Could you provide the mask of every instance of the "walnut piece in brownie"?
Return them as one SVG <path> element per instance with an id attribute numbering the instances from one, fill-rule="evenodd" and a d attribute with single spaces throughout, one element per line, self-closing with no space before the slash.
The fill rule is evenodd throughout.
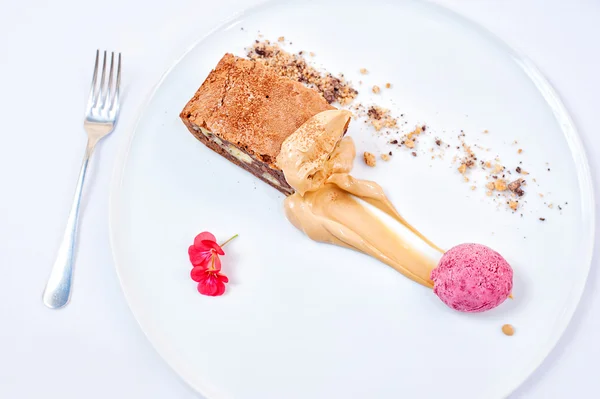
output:
<path id="1" fill-rule="evenodd" d="M 180 117 L 193 135 L 211 149 L 287 195 L 292 194 L 293 190 L 286 181 L 282 171 L 276 166 L 276 158 L 280 151 L 282 142 L 306 121 L 317 113 L 334 108 L 316 90 L 308 88 L 299 82 L 283 77 L 261 63 L 237 57 L 226 53 L 192 98 L 181 112 Z"/>

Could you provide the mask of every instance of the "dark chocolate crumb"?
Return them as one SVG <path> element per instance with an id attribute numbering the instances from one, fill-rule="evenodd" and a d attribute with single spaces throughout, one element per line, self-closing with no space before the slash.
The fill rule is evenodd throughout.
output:
<path id="1" fill-rule="evenodd" d="M 541 221 L 545 221 L 546 219 L 542 217 L 540 217 L 539 220 Z"/>
<path id="2" fill-rule="evenodd" d="M 435 142 L 437 146 L 440 146 L 441 144 L 441 140 L 440 139 L 436 139 Z"/>
<path id="3" fill-rule="evenodd" d="M 393 140 L 389 142 L 391 143 L 389 144 L 398 144 L 398 140 Z"/>
<path id="4" fill-rule="evenodd" d="M 521 167 L 517 167 L 516 170 L 517 173 L 521 173 L 522 170 Z"/>
<path id="5" fill-rule="evenodd" d="M 389 150 L 389 155 L 392 156 L 393 155 L 391 150 L 390 152 Z"/>
<path id="6" fill-rule="evenodd" d="M 412 156 L 416 157 L 417 155 L 417 153 L 415 152 L 410 153 L 412 154 Z"/>
<path id="7" fill-rule="evenodd" d="M 558 206 L 558 209 L 561 210 L 562 210 L 562 208 L 559 204 Z"/>

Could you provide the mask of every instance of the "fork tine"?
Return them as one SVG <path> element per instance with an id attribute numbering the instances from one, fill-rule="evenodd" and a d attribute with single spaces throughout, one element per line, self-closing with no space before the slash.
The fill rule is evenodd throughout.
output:
<path id="1" fill-rule="evenodd" d="M 111 106 L 111 110 L 113 110 L 118 111 L 119 105 L 120 81 L 121 83 L 121 53 L 118 53 L 117 72 L 116 77 L 116 81 L 115 90 Z"/>
<path id="2" fill-rule="evenodd" d="M 105 82 L 106 69 L 107 53 L 108 52 L 104 51 L 102 71 L 100 84 L 98 90 L 98 92 L 94 99 L 94 103 L 93 106 L 95 107 L 100 99 L 103 98 L 103 93 L 105 90 L 104 84 Z"/>
<path id="3" fill-rule="evenodd" d="M 93 104 L 96 90 L 97 77 L 98 73 L 99 59 L 99 50 L 97 50 L 96 54 L 94 71 L 93 76 L 92 82 L 89 95 L 87 108 L 90 110 Z"/>
<path id="4" fill-rule="evenodd" d="M 111 103 L 112 97 L 112 93 L 114 93 L 114 89 L 112 88 L 113 84 L 114 55 L 114 52 L 111 53 L 111 60 L 110 65 L 108 82 L 105 94 L 102 100 L 101 108 L 109 108 Z"/>

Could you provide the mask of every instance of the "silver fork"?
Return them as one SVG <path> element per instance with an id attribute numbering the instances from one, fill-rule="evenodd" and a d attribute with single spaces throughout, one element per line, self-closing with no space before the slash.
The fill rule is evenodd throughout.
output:
<path id="1" fill-rule="evenodd" d="M 56 309 L 65 306 L 70 298 L 73 275 L 74 257 L 81 196 L 89 161 L 96 145 L 101 139 L 113 131 L 118 119 L 120 105 L 119 100 L 119 94 L 121 75 L 121 56 L 119 52 L 116 67 L 116 78 L 113 82 L 115 63 L 115 52 L 111 53 L 108 79 L 106 83 L 107 52 L 104 51 L 100 81 L 98 85 L 98 75 L 100 55 L 100 51 L 97 49 L 93 78 L 85 115 L 84 126 L 88 136 L 88 140 L 83 161 L 79 175 L 72 205 L 67 221 L 66 229 L 54 264 L 43 295 L 43 303 L 50 308 Z"/>

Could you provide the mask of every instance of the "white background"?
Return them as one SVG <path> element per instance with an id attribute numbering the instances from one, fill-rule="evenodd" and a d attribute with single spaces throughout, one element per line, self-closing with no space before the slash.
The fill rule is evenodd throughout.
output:
<path id="1" fill-rule="evenodd" d="M 158 357 L 133 319 L 119 286 L 111 256 L 108 232 L 108 192 L 115 156 L 154 85 L 169 66 L 186 48 L 220 22 L 259 1 L 253 0 L 166 0 L 160 1 L 106 0 L 96 3 L 83 0 L 33 0 L 26 2 L 3 0 L 0 9 L 0 114 L 2 121 L 0 152 L 0 264 L 4 274 L 0 279 L 0 398 L 60 398 L 194 398 L 198 397 Z M 581 133 L 591 164 L 598 199 L 600 156 L 600 0 L 436 0 L 440 3 L 483 25 L 533 60 L 559 92 Z M 85 143 L 82 118 L 96 47 L 124 52 L 124 103 L 117 131 L 100 145 L 94 157 L 85 192 L 74 292 L 71 305 L 61 311 L 46 310 L 40 299 L 64 227 Z M 600 295 L 597 291 L 600 277 L 596 269 L 600 254 L 596 247 L 594 262 L 583 299 L 566 333 L 544 363 L 513 396 L 517 398 L 548 398 L 595 397 L 600 387 Z"/>

